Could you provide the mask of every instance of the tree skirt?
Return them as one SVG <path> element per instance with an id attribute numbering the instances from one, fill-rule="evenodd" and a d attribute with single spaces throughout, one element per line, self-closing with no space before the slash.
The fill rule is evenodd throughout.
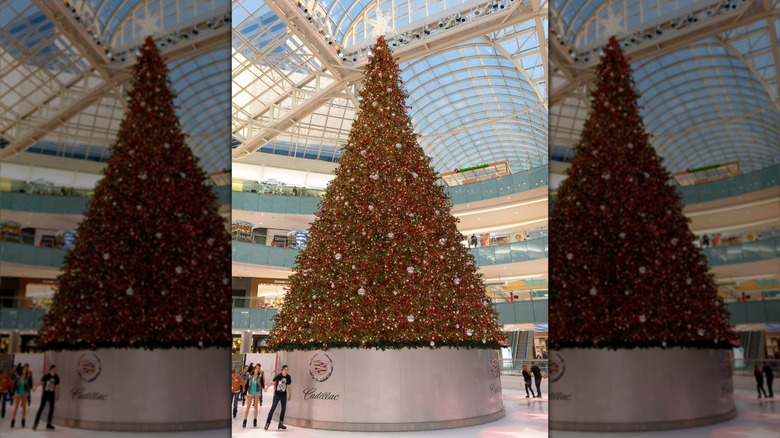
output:
<path id="1" fill-rule="evenodd" d="M 55 364 L 60 378 L 60 400 L 56 402 L 54 423 L 63 426 L 89 429 L 119 431 L 177 431 L 225 428 L 225 434 L 229 434 L 230 420 L 227 404 L 228 397 L 230 352 L 225 348 L 188 348 L 163 350 L 101 349 L 96 350 L 46 352 L 47 365 Z"/>
<path id="2" fill-rule="evenodd" d="M 443 349 L 402 349 L 398 350 L 334 349 L 327 350 L 280 352 L 278 367 L 287 363 L 292 380 L 292 400 L 288 403 L 285 422 L 297 426 L 324 429 L 352 431 L 403 431 L 440 429 L 469 426 L 494 421 L 505 416 L 501 394 L 498 354 L 495 350 Z"/>
<path id="3" fill-rule="evenodd" d="M 673 348 L 668 349 L 650 348 L 625 350 L 583 349 L 563 349 L 551 352 L 549 359 L 550 397 L 549 428 L 559 430 L 600 431 L 632 431 L 672 429 L 694 427 L 726 421 L 737 416 L 733 396 L 731 351 L 725 350 Z"/>

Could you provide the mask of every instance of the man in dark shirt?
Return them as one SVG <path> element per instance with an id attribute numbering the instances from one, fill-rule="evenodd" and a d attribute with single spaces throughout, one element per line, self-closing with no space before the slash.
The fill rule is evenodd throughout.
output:
<path id="1" fill-rule="evenodd" d="M 542 378 L 542 372 L 538 365 L 537 365 L 532 360 L 530 370 L 534 377 L 535 385 L 537 390 L 535 398 L 541 398 L 541 391 L 540 386 Z"/>
<path id="2" fill-rule="evenodd" d="M 56 372 L 56 366 L 52 365 L 48 374 L 44 375 L 34 389 L 35 389 L 39 386 L 43 386 L 43 393 L 41 403 L 38 411 L 37 412 L 33 426 L 33 430 L 36 430 L 40 420 L 40 418 L 46 404 L 49 403 L 50 405 L 49 409 L 46 429 L 52 430 L 55 428 L 52 424 L 55 401 L 59 399 L 59 387 L 60 379 Z"/>
<path id="3" fill-rule="evenodd" d="M 773 372 L 772 368 L 769 364 L 769 363 L 765 361 L 762 370 L 766 377 L 767 384 L 769 392 L 768 398 L 773 398 L 773 387 L 772 389 L 773 381 Z"/>
<path id="4" fill-rule="evenodd" d="M 290 388 L 292 380 L 288 373 L 288 365 L 283 365 L 280 373 L 273 378 L 273 381 L 266 386 L 266 391 L 271 385 L 275 386 L 275 392 L 271 408 L 268 415 L 264 429 L 267 430 L 269 427 L 277 404 L 281 403 L 281 408 L 278 429 L 286 429 L 286 427 L 283 423 L 286 409 L 286 402 L 291 399 L 291 393 Z"/>

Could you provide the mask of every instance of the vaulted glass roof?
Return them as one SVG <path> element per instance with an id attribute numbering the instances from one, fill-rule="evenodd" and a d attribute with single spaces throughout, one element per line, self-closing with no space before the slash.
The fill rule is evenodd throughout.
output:
<path id="1" fill-rule="evenodd" d="M 95 161 L 106 161 L 125 110 L 125 96 L 137 50 L 146 35 L 153 34 L 169 66 L 172 87 L 177 94 L 178 114 L 191 147 L 207 173 L 229 168 L 230 160 L 227 154 L 230 137 L 228 120 L 230 75 L 228 35 L 230 27 L 230 0 L 103 0 L 3 0 L 0 16 L 0 138 L 0 159 L 10 159 L 19 154 L 35 153 Z"/>
<path id="2" fill-rule="evenodd" d="M 239 0 L 233 3 L 233 111 L 234 161 L 256 152 L 336 162 L 347 139 L 358 106 L 357 93 L 370 45 L 378 9 L 393 30 L 385 35 L 400 62 L 405 89 L 409 94 L 410 113 L 420 142 L 439 173 L 468 165 L 508 160 L 515 171 L 547 164 L 547 1 L 513 0 L 439 0 L 277 1 Z"/>
<path id="3" fill-rule="evenodd" d="M 780 61 L 780 1 L 753 2 L 738 0 L 698 1 L 683 0 L 607 1 L 585 1 L 553 0 L 550 9 L 552 19 L 550 132 L 552 159 L 565 161 L 571 158 L 588 111 L 588 88 L 592 83 L 599 52 L 611 32 L 617 34 L 632 65 L 643 117 L 652 141 L 669 171 L 674 172 L 706 165 L 739 161 L 746 172 L 780 162 L 780 104 L 778 100 Z"/>

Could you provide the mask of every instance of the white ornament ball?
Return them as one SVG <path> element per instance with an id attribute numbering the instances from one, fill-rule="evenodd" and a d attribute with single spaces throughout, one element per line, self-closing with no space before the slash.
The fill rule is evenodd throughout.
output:
<path id="1" fill-rule="evenodd" d="M 414 271 L 414 267 L 410 267 L 412 266 L 408 267 L 407 268 L 407 272 L 409 273 L 413 273 Z"/>
<path id="2" fill-rule="evenodd" d="M 473 335 L 473 331 L 471 329 L 467 329 L 466 331 L 466 335 L 470 337 Z"/>
<path id="3" fill-rule="evenodd" d="M 590 295 L 593 296 L 597 295 L 597 289 L 594 287 L 592 287 L 589 292 L 590 292 Z"/>
<path id="4" fill-rule="evenodd" d="M 134 293 L 134 291 L 132 287 L 128 287 L 126 290 L 126 294 L 129 296 L 132 296 Z"/>
<path id="5" fill-rule="evenodd" d="M 407 315 L 407 321 L 411 323 L 412 321 L 413 323 L 415 319 L 413 315 L 409 315 L 408 317 Z"/>
<path id="6" fill-rule="evenodd" d="M 372 107 L 377 107 L 378 105 L 379 104 L 375 101 L 373 102 L 372 103 Z"/>
<path id="7" fill-rule="evenodd" d="M 342 254 L 338 253 L 336 253 L 334 257 L 335 257 L 336 260 L 341 260 L 342 258 Z"/>

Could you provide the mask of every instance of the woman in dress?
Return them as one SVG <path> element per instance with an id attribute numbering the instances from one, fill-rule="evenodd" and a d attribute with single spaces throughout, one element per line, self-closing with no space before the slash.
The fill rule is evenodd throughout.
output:
<path id="1" fill-rule="evenodd" d="M 21 426 L 25 427 L 26 408 L 28 404 L 29 397 L 32 389 L 33 382 L 31 373 L 28 365 L 24 365 L 18 377 L 14 381 L 13 389 L 14 399 L 14 408 L 11 423 L 11 428 L 15 427 L 15 419 L 20 403 L 22 407 Z"/>
<path id="2" fill-rule="evenodd" d="M 247 383 L 247 399 L 248 403 L 244 413 L 243 423 L 242 427 L 246 427 L 247 419 L 251 408 L 254 403 L 254 427 L 257 427 L 257 421 L 259 405 L 259 397 L 265 385 L 263 374 L 260 373 L 260 366 L 255 366 Z"/>
<path id="3" fill-rule="evenodd" d="M 526 398 L 530 398 L 531 395 L 535 397 L 532 387 L 532 375 L 527 366 L 523 364 L 522 369 L 522 373 L 525 384 Z M 529 389 L 530 390 L 530 397 L 529 395 Z"/>

